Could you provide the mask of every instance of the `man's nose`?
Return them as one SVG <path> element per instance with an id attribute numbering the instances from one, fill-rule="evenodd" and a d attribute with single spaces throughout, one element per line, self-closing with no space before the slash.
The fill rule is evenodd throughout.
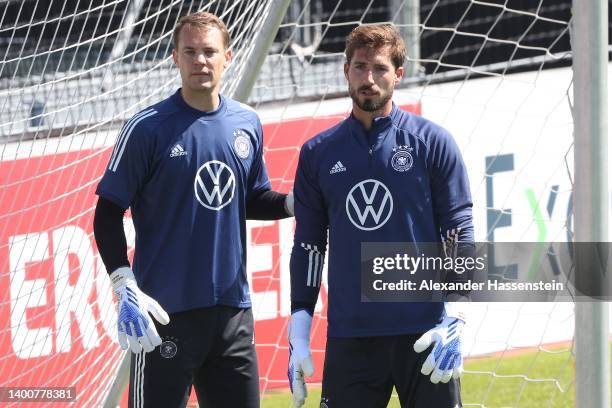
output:
<path id="1" fill-rule="evenodd" d="M 369 83 L 374 83 L 373 72 L 372 70 L 367 70 L 366 77 L 366 81 Z"/>
<path id="2" fill-rule="evenodd" d="M 204 53 L 196 53 L 195 61 L 196 63 L 205 65 L 207 62 L 206 55 L 205 57 Z"/>

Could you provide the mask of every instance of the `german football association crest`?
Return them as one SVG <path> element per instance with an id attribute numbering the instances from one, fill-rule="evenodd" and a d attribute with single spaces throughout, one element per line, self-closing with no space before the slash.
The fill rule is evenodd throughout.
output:
<path id="1" fill-rule="evenodd" d="M 177 353 L 178 349 L 177 344 L 173 341 L 177 339 L 171 337 L 161 343 L 160 348 L 160 353 L 163 358 L 169 359 L 174 357 Z"/>
<path id="2" fill-rule="evenodd" d="M 250 141 L 248 135 L 242 130 L 239 129 L 234 131 L 235 140 L 234 141 L 234 148 L 235 152 L 240 158 L 244 159 L 248 158 L 250 153 L 251 147 Z"/>
<path id="3" fill-rule="evenodd" d="M 413 148 L 406 145 L 399 145 L 392 149 L 394 153 L 391 159 L 391 164 L 394 170 L 401 172 L 405 172 L 411 169 L 414 162 L 411 153 L 413 150 Z"/>

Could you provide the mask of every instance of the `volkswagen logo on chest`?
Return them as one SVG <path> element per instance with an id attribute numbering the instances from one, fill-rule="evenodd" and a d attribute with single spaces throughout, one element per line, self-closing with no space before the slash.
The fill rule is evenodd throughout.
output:
<path id="1" fill-rule="evenodd" d="M 388 188 L 380 181 L 373 179 L 367 179 L 356 184 L 349 192 L 346 199 L 346 212 L 349 219 L 354 226 L 361 230 L 370 231 L 375 230 L 383 226 L 389 219 L 393 211 L 393 198 Z"/>
<path id="2" fill-rule="evenodd" d="M 221 161 L 211 160 L 202 165 L 198 170 L 194 182 L 194 187 L 195 195 L 199 203 L 205 207 L 212 210 L 218 211 L 231 202 L 235 193 L 236 180 L 233 172 L 229 166 Z"/>

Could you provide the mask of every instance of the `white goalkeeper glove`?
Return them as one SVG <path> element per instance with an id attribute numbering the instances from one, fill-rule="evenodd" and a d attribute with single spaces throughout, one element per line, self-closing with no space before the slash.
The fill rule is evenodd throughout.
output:
<path id="1" fill-rule="evenodd" d="M 122 266 L 109 275 L 115 292 L 118 298 L 118 338 L 121 348 L 125 350 L 130 349 L 135 353 L 139 353 L 143 348 L 145 352 L 153 351 L 155 347 L 161 344 L 161 339 L 149 314 L 153 315 L 158 322 L 165 325 L 170 321 L 168 314 L 156 301 L 144 293 L 138 288 L 131 268 Z"/>
<path id="2" fill-rule="evenodd" d="M 284 204 L 285 211 L 291 216 L 295 216 L 294 209 L 294 199 L 293 190 L 290 190 L 285 199 Z"/>
<path id="3" fill-rule="evenodd" d="M 294 406 L 301 407 L 305 402 L 307 395 L 307 391 L 304 379 L 304 376 L 311 376 L 315 373 L 310 350 L 310 332 L 312 317 L 306 310 L 300 310 L 292 314 L 289 325 L 289 358 L 288 377 Z"/>
<path id="4" fill-rule="evenodd" d="M 444 304 L 446 315 L 442 322 L 422 335 L 414 344 L 414 350 L 419 353 L 425 350 L 433 343 L 434 345 L 433 349 L 422 366 L 421 373 L 425 375 L 431 375 L 430 379 L 432 383 L 436 384 L 440 382 L 447 383 L 450 381 L 451 377 L 456 379 L 460 377 L 463 371 L 462 342 L 462 332 L 466 321 L 464 304 L 460 303 L 451 303 L 447 302 Z"/>

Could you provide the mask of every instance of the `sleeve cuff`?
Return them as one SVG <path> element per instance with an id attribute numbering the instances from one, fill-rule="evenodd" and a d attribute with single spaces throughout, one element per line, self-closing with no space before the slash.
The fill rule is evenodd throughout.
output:
<path id="1" fill-rule="evenodd" d="M 445 302 L 444 305 L 445 313 L 446 317 L 452 317 L 457 318 L 463 321 L 463 322 L 467 322 L 470 303 L 466 301 L 461 301 L 457 302 Z"/>

